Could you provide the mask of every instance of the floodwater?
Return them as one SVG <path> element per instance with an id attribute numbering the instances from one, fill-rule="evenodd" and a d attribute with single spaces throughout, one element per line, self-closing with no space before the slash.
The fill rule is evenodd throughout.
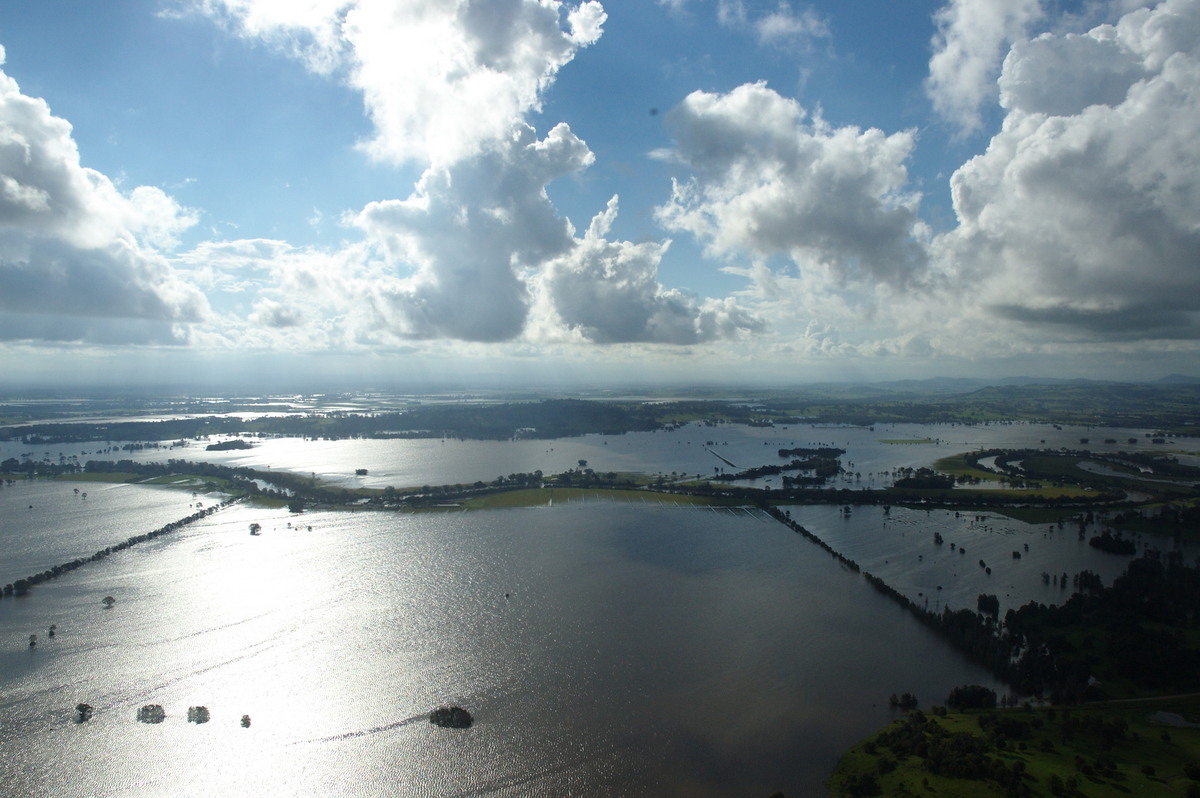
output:
<path id="1" fill-rule="evenodd" d="M 1044 604 L 1060 604 L 1074 592 L 1073 575 L 1086 569 L 1098 574 L 1107 585 L 1124 571 L 1133 557 L 1107 553 L 1090 546 L 1088 540 L 1102 531 L 1099 518 L 1086 525 L 1081 538 L 1079 523 L 1068 520 L 1063 524 L 1030 524 L 990 511 L 966 512 L 938 509 L 885 508 L 877 506 L 855 507 L 847 515 L 839 505 L 784 506 L 793 520 L 811 531 L 837 551 L 858 563 L 863 570 L 879 577 L 915 603 L 936 611 L 944 608 L 976 610 L 979 594 L 997 595 L 1001 614 L 1032 601 Z M 1200 546 L 1177 543 L 1166 536 L 1140 535 L 1133 537 L 1139 554 L 1155 550 L 1162 554 L 1179 549 L 1189 564 L 1200 552 Z M 1065 572 L 1070 577 L 1064 587 L 1061 578 Z M 934 534 L 941 534 L 942 544 L 935 543 Z"/>
<path id="2" fill-rule="evenodd" d="M 988 676 L 818 548 L 762 514 L 583 502 L 538 509 L 446 514 L 310 513 L 299 516 L 238 506 L 34 588 L 30 597 L 0 601 L 0 781 L 10 795 L 506 795 L 750 796 L 818 794 L 840 752 L 889 720 L 888 695 L 909 690 L 932 705 L 962 682 L 993 684 Z M 439 729 L 425 720 L 430 709 L 452 701 L 470 709 L 477 722 L 468 730 Z M 167 719 L 155 725 L 136 722 L 138 707 L 162 704 Z M 206 725 L 187 722 L 190 706 L 206 706 L 212 717 Z M 74 706 L 83 701 L 96 708 L 90 722 L 74 723 Z M 261 536 L 247 534 L 251 522 L 263 524 Z M 105 594 L 118 599 L 110 610 L 100 605 Z"/>
<path id="3" fill-rule="evenodd" d="M 204 497 L 187 490 L 124 484 L 17 480 L 14 484 L 0 489 L 0 586 L 79 558 L 86 558 L 99 550 L 190 515 L 201 505 L 208 506 L 217 503 L 218 498 Z"/>
<path id="4" fill-rule="evenodd" d="M 930 466 L 941 457 L 984 448 L 1081 448 L 1099 452 L 1177 450 L 1176 444 L 1152 444 L 1146 430 L 1055 426 L 1042 424 L 937 425 L 895 424 L 860 427 L 797 425 L 760 428 L 741 425 L 692 423 L 676 430 L 542 440 L 468 441 L 452 439 L 351 439 L 335 440 L 288 438 L 247 439 L 256 444 L 249 450 L 205 451 L 214 440 L 186 441 L 181 446 L 124 451 L 121 442 L 90 442 L 74 444 L 25 445 L 18 441 L 0 441 L 0 459 L 30 454 L 34 460 L 73 461 L 129 459 L 162 462 L 173 458 L 263 469 L 273 468 L 311 474 L 337 484 L 403 488 L 488 481 L 513 473 L 558 473 L 578 467 L 580 459 L 597 472 L 633 472 L 697 477 L 783 462 L 776 453 L 781 448 L 828 446 L 846 450 L 841 463 L 851 475 L 830 485 L 834 487 L 881 488 L 891 485 L 893 469 Z M 367 469 L 367 476 L 354 476 L 357 469 Z M 1197 448 L 1191 440 L 1184 448 Z"/>
<path id="5" fill-rule="evenodd" d="M 912 691 L 925 707 L 939 703 L 960 683 L 998 684 L 818 547 L 760 513 L 587 502 L 531 509 L 462 513 L 289 513 L 240 505 L 37 586 L 29 597 L 0 599 L 0 780 L 6 795 L 87 795 L 714 796 L 817 795 L 841 752 L 891 719 L 888 695 Z M 825 445 L 846 449 L 844 487 L 883 487 L 897 468 L 931 465 L 938 457 L 987 446 L 1079 447 L 1079 438 L 1144 438 L 1144 431 L 1064 429 L 1038 425 L 748 428 L 692 425 L 676 431 L 538 441 L 346 440 L 265 439 L 251 451 L 205 452 L 203 444 L 126 452 L 105 443 L 54 445 L 52 458 L 191 459 L 310 472 L 348 484 L 411 486 L 467 482 L 540 469 L 549 474 L 586 463 L 597 471 L 711 475 L 717 469 L 778 463 L 777 448 Z M 1088 547 L 1074 526 L 1029 525 L 1000 516 L 874 507 L 795 506 L 792 518 L 920 604 L 973 608 L 979 593 L 997 594 L 1003 610 L 1033 600 L 1051 603 L 1070 593 L 1041 577 L 1089 568 L 1110 581 L 1129 561 Z M 145 486 L 19 481 L 0 489 L 0 584 L 88 554 L 218 502 L 220 495 Z M 477 722 L 467 730 L 438 729 L 425 720 L 429 710 L 449 702 L 469 708 Z M 162 704 L 167 716 L 161 724 L 138 723 L 137 709 Z M 0 457 L 47 454 L 16 442 L 2 442 Z M 74 707 L 83 701 L 96 708 L 90 722 L 74 723 Z M 192 706 L 208 707 L 209 723 L 187 721 Z M 1170 547 L 1149 537 L 1139 546 Z"/>

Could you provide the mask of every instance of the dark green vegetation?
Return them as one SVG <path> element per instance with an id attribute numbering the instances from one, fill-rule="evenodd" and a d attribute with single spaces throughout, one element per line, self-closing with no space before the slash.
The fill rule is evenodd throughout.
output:
<path id="1" fill-rule="evenodd" d="M 847 752 L 828 783 L 831 798 L 862 796 L 952 796 L 956 798 L 1041 796 L 1060 798 L 1071 796 L 1151 798 L 1200 794 L 1200 701 L 1194 698 L 1060 708 L 984 710 L 949 713 L 943 708 L 912 712 Z"/>
<path id="2" fill-rule="evenodd" d="M 1061 606 L 1030 603 L 999 618 L 996 596 L 979 595 L 979 612 L 944 610 L 940 615 L 921 609 L 871 574 L 863 574 L 878 589 L 892 597 L 974 659 L 987 666 L 1020 695 L 1039 696 L 1059 706 L 1055 709 L 1016 709 L 1020 699 L 1001 699 L 1010 709 L 994 712 L 995 692 L 977 685 L 957 687 L 945 701 L 958 715 L 936 706 L 930 716 L 914 711 L 845 754 L 828 784 L 831 796 L 911 795 L 996 796 L 1200 796 L 1200 607 L 1200 567 L 1185 566 L 1180 555 L 1134 559 L 1125 573 L 1106 588 L 1097 575 L 1084 571 L 1072 578 L 1075 591 Z M 1067 574 L 1054 578 L 1066 587 Z"/>
<path id="3" fill-rule="evenodd" d="M 208 445 L 204 448 L 208 451 L 246 450 L 253 447 L 253 444 L 241 439 L 233 439 Z"/>
<path id="4" fill-rule="evenodd" d="M 89 461 L 82 465 L 60 465 L 37 461 L 18 462 L 14 459 L 0 463 L 0 475 L 6 475 L 9 483 L 18 478 L 44 477 L 69 481 L 92 481 L 163 485 L 191 490 L 220 491 L 267 506 L 288 507 L 297 513 L 309 508 L 335 509 L 339 508 L 408 510 L 481 509 L 535 506 L 560 501 L 591 500 L 666 503 L 685 505 L 743 505 L 755 494 L 755 490 L 719 491 L 709 486 L 694 491 L 666 486 L 662 478 L 581 468 L 550 475 L 541 472 L 515 473 L 489 481 L 464 484 L 374 488 L 333 486 L 308 475 L 276 470 L 265 470 L 180 460 L 152 463 L 129 460 L 111 461 Z"/>
<path id="5" fill-rule="evenodd" d="M 1167 556 L 1166 561 L 1150 558 L 1133 559 L 1126 572 L 1108 587 L 1101 586 L 1098 577 L 1080 572 L 1077 591 L 1062 606 L 1027 605 L 1005 615 L 1002 638 L 1040 654 L 1023 656 L 1012 668 L 1012 685 L 1026 694 L 1044 692 L 1061 700 L 1131 696 L 1200 691 L 1200 572 L 1197 568 L 1183 565 L 1179 556 Z"/>
<path id="6" fill-rule="evenodd" d="M 473 718 L 467 710 L 458 705 L 438 707 L 429 713 L 429 722 L 440 727 L 461 729 L 468 728 L 473 724 Z"/>
<path id="7" fill-rule="evenodd" d="M 1061 605 L 1026 604 L 999 619 L 994 597 L 980 595 L 979 611 L 945 609 L 939 613 L 922 608 L 872 574 L 863 574 L 873 587 L 891 598 L 1023 696 L 1037 695 L 1058 703 L 1200 691 L 1200 568 L 1184 565 L 1178 555 L 1160 559 L 1148 557 L 1133 560 L 1125 573 L 1106 588 L 1096 574 L 1086 571 L 1054 578 L 1065 587 L 1069 580 L 1074 591 Z"/>
<path id="8" fill-rule="evenodd" d="M 927 384 L 899 384 L 845 388 L 813 388 L 803 393 L 764 395 L 755 401 L 730 408 L 721 415 L 703 415 L 731 422 L 818 423 L 841 423 L 868 426 L 885 423 L 983 423 L 1019 420 L 1081 425 L 1150 427 L 1171 434 L 1195 435 L 1196 408 L 1200 401 L 1200 385 L 1135 384 L 1080 381 L 1047 385 L 996 386 L 964 391 L 938 390 Z M 674 420 L 692 420 L 706 403 L 665 403 L 662 408 L 675 408 Z"/>
<path id="9" fill-rule="evenodd" d="M 624 488 L 545 487 L 519 489 L 500 492 L 493 492 L 468 499 L 454 506 L 470 510 L 541 506 L 549 504 L 576 502 L 615 502 L 683 506 L 741 506 L 746 502 L 734 499 L 663 492 L 644 488 Z"/>
<path id="10" fill-rule="evenodd" d="M 713 479 L 719 481 L 731 481 L 757 479 L 767 476 L 783 474 L 790 471 L 801 471 L 810 472 L 812 476 L 796 477 L 784 476 L 782 482 L 785 487 L 814 486 L 824 485 L 828 479 L 843 472 L 839 459 L 846 451 L 842 449 L 823 447 L 815 448 L 778 449 L 779 458 L 794 458 L 786 463 L 765 465 L 743 470 L 735 473 L 723 473 L 714 475 Z"/>
<path id="11" fill-rule="evenodd" d="M 613 434 L 662 428 L 657 406 L 639 403 L 568 400 L 495 404 L 440 404 L 417 406 L 402 412 L 350 412 L 341 410 L 249 419 L 215 415 L 156 421 L 40 423 L 17 427 L 0 427 L 0 439 L 19 439 L 30 445 L 46 445 L 62 442 L 99 441 L 167 441 L 219 435 L 272 435 L 334 439 L 364 437 L 369 438 L 414 438 L 447 437 L 504 440 L 514 438 L 560 438 L 590 433 Z"/>

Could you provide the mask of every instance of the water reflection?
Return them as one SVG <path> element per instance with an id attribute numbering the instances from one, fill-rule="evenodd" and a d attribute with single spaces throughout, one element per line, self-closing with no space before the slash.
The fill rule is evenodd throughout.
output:
<path id="1" fill-rule="evenodd" d="M 641 795 L 816 794 L 840 751 L 890 718 L 887 695 L 908 690 L 933 704 L 959 683 L 991 681 L 856 576 L 783 526 L 755 516 L 680 509 L 584 504 L 545 509 L 441 515 L 309 514 L 313 529 L 286 528 L 286 513 L 237 507 L 199 522 L 148 551 L 134 549 L 42 588 L 31 601 L 0 604 L 4 639 L 57 622 L 60 633 L 19 671 L 5 667 L 0 779 L 16 794 L 203 794 L 510 795 L 616 794 Z M 427 722 L 429 707 L 459 704 L 475 715 L 470 729 L 441 729 Z M 136 723 L 137 708 L 161 705 L 162 723 Z M 81 700 L 96 708 L 90 722 L 72 722 Z M 208 723 L 187 722 L 189 708 L 210 712 Z M 121 599 L 110 612 L 97 605 L 107 591 Z M 244 533 L 252 521 L 270 532 L 255 538 Z"/>

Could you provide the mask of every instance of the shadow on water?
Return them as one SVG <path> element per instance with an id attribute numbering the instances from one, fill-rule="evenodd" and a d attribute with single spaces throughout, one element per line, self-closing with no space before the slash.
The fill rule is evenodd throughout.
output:
<path id="1" fill-rule="evenodd" d="M 696 521 L 689 525 L 687 535 L 701 536 L 708 541 L 706 546 L 680 548 L 679 523 L 681 516 L 672 514 L 649 515 L 644 511 L 633 510 L 623 516 L 609 515 L 615 545 L 627 559 L 649 565 L 667 572 L 695 576 L 731 570 L 745 566 L 739 558 L 729 556 L 745 544 L 735 535 L 729 534 L 729 518 L 740 519 L 742 524 L 733 528 L 742 531 L 768 529 L 774 522 L 769 516 L 753 508 L 739 507 L 700 507 L 692 509 Z"/>

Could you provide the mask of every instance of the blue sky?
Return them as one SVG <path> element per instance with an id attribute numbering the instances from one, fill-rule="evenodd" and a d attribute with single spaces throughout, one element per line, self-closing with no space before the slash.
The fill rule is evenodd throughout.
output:
<path id="1" fill-rule="evenodd" d="M 295 379 L 332 389 L 373 384 L 803 383 L 810 380 L 1012 375 L 1144 378 L 1197 370 L 1200 257 L 1200 0 L 963 0 L 892 2 L 442 0 L 47 0 L 5 6 L 0 27 L 0 360 L 12 383 L 281 384 Z"/>

